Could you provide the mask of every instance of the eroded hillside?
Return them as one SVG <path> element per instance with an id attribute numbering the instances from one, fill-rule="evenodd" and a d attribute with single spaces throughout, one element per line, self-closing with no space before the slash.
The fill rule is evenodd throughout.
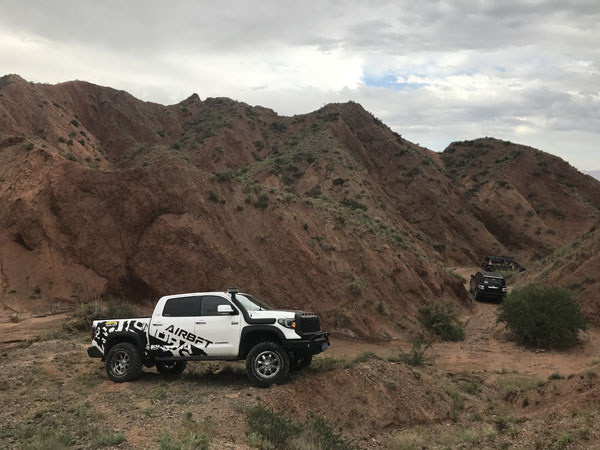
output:
<path id="1" fill-rule="evenodd" d="M 481 221 L 512 252 L 534 259 L 546 256 L 563 243 L 588 230 L 600 218 L 600 184 L 590 177 L 582 174 L 563 160 L 535 149 L 509 142 L 488 138 L 471 141 L 454 142 L 440 155 L 450 175 L 454 176 L 465 195 L 481 212 Z"/>
<path id="2" fill-rule="evenodd" d="M 283 117 L 270 110 L 222 98 L 201 100 L 196 94 L 172 107 L 143 102 L 126 93 L 80 81 L 51 85 L 29 83 L 15 75 L 0 78 L 0 200 L 5 207 L 0 210 L 0 288 L 5 304 L 29 306 L 42 302 L 87 301 L 99 295 L 116 294 L 136 299 L 153 298 L 166 293 L 220 289 L 236 284 L 282 307 L 301 307 L 323 313 L 327 327 L 378 339 L 395 335 L 424 300 L 435 298 L 469 305 L 461 281 L 446 270 L 445 266 L 476 263 L 485 254 L 518 250 L 523 255 L 545 254 L 575 236 L 597 214 L 600 183 L 547 161 L 552 176 L 541 175 L 531 198 L 512 172 L 480 186 L 479 201 L 473 200 L 470 170 L 487 170 L 478 153 L 457 158 L 449 149 L 442 158 L 400 137 L 356 103 L 333 104 L 306 115 Z M 515 146 L 520 154 L 507 154 L 504 166 L 520 165 L 523 158 L 553 161 L 547 154 Z M 490 205 L 509 201 L 499 216 Z"/>

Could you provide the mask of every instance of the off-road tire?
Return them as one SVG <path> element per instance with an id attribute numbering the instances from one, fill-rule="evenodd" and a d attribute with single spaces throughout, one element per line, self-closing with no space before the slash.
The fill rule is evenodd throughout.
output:
<path id="1" fill-rule="evenodd" d="M 126 342 L 114 345 L 110 350 L 106 359 L 106 371 L 110 379 L 116 382 L 123 382 L 132 381 L 138 378 L 142 371 L 142 358 L 138 349 L 134 344 Z"/>
<path id="2" fill-rule="evenodd" d="M 160 361 L 156 363 L 156 367 L 159 373 L 169 376 L 177 376 L 181 374 L 185 369 L 187 365 L 187 361 Z"/>
<path id="3" fill-rule="evenodd" d="M 308 354 L 309 355 L 305 355 L 293 358 L 290 359 L 290 367 L 289 371 L 291 372 L 298 371 L 302 370 L 306 368 L 311 364 L 312 360 L 312 355 Z"/>
<path id="4" fill-rule="evenodd" d="M 286 351 L 277 343 L 268 341 L 259 343 L 252 348 L 249 352 L 246 359 L 246 368 L 249 379 L 258 387 L 268 387 L 274 384 L 278 384 L 284 381 L 288 374 L 290 366 L 289 357 Z"/>

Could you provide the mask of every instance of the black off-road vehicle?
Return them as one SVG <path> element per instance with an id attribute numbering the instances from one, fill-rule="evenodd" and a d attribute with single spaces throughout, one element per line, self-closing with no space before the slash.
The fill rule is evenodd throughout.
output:
<path id="1" fill-rule="evenodd" d="M 505 281 L 502 275 L 497 272 L 479 271 L 477 273 L 471 275 L 470 286 L 470 292 L 473 294 L 476 301 L 483 300 L 491 300 L 501 302 L 506 294 L 507 290 Z"/>
<path id="2" fill-rule="evenodd" d="M 511 257 L 499 256 L 486 256 L 481 264 L 481 268 L 486 271 L 508 270 L 521 272 L 526 270 L 526 268 L 519 264 L 515 259 Z"/>

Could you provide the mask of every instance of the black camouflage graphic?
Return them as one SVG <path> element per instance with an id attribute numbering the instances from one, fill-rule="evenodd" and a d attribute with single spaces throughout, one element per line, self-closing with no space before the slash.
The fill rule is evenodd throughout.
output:
<path id="1" fill-rule="evenodd" d="M 121 332 L 134 333 L 140 337 L 146 350 L 146 356 L 150 356 L 159 358 L 172 357 L 206 356 L 208 354 L 202 349 L 209 346 L 212 342 L 187 331 L 172 325 L 163 330 L 155 329 L 152 334 L 148 334 L 148 321 L 134 320 L 111 320 L 99 322 L 94 331 L 93 345 L 99 348 L 103 353 L 110 333 Z"/>
<path id="2" fill-rule="evenodd" d="M 156 357 L 177 357 L 200 356 L 205 356 L 206 352 L 201 347 L 207 348 L 212 342 L 188 332 L 173 325 L 169 325 L 164 331 L 155 329 L 153 334 L 149 334 L 150 348 L 151 354 Z"/>
<path id="3" fill-rule="evenodd" d="M 148 328 L 148 323 L 140 320 L 134 320 L 111 321 L 111 320 L 100 322 L 96 327 L 94 332 L 93 343 L 96 346 L 103 352 L 108 338 L 109 334 L 116 332 L 128 332 L 136 334 L 141 338 L 144 345 L 147 344 L 146 332 Z"/>

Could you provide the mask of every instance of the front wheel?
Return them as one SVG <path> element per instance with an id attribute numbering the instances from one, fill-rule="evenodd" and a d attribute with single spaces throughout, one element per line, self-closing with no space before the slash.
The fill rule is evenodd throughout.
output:
<path id="1" fill-rule="evenodd" d="M 259 387 L 268 387 L 274 384 L 280 383 L 287 377 L 290 366 L 289 358 L 287 352 L 278 344 L 274 342 L 261 342 L 253 347 L 248 354 L 246 360 L 246 368 L 248 376 L 253 383 Z"/>
<path id="2" fill-rule="evenodd" d="M 187 365 L 187 361 L 167 361 L 157 362 L 156 366 L 159 373 L 170 376 L 176 376 L 181 374 L 185 369 Z"/>
<path id="3" fill-rule="evenodd" d="M 137 347 L 130 343 L 126 342 L 124 343 L 119 343 L 113 346 L 108 353 L 106 360 L 106 370 L 110 379 L 116 382 L 121 382 L 132 381 L 136 379 L 140 376 L 142 369 L 142 359 L 139 351 Z"/>

